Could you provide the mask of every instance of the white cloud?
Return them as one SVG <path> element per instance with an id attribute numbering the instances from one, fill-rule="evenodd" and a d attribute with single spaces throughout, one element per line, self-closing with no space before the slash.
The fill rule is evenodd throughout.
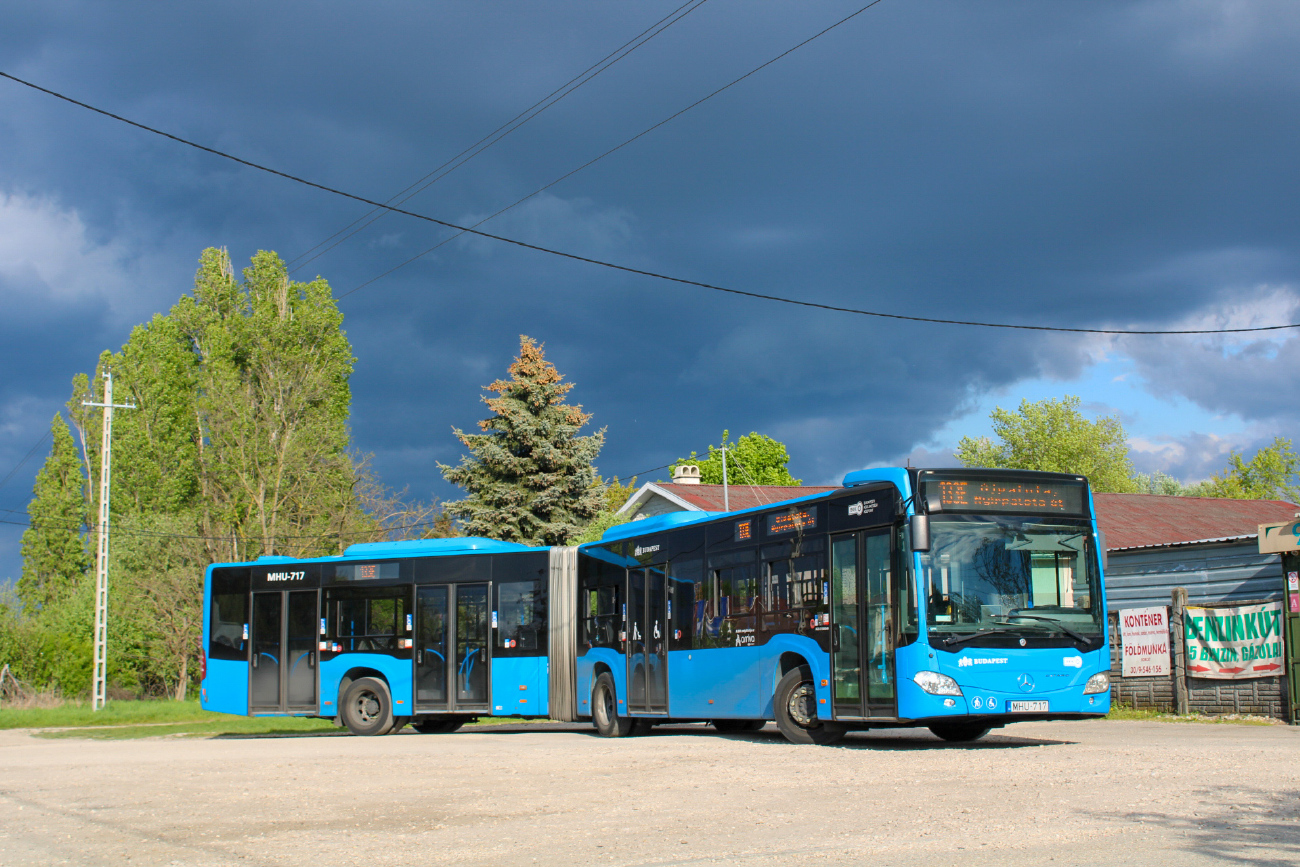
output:
<path id="1" fill-rule="evenodd" d="M 71 308 L 86 308 L 89 304 L 109 312 L 112 319 L 126 321 L 148 312 L 150 297 L 157 294 L 157 281 L 144 277 L 140 261 L 119 238 L 107 241 L 96 241 L 77 210 L 63 208 L 50 197 L 0 193 L 0 300 L 10 315 L 41 317 L 64 314 Z"/>

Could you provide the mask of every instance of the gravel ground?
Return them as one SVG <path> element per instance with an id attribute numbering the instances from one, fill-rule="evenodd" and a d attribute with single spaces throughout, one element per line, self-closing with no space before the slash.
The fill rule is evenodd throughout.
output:
<path id="1" fill-rule="evenodd" d="M 1300 861 L 1300 730 L 1289 727 L 1093 721 L 1076 723 L 1021 723 L 967 746 L 946 745 L 920 730 L 855 734 L 836 747 L 792 746 L 770 726 L 756 735 L 720 736 L 704 726 L 668 727 L 640 739 L 604 740 L 575 725 L 507 726 L 442 735 L 171 738 L 113 741 L 42 739 L 22 731 L 0 732 L 0 864 L 277 865 L 672 865 L 726 863 L 1085 865 L 1293 865 Z"/>

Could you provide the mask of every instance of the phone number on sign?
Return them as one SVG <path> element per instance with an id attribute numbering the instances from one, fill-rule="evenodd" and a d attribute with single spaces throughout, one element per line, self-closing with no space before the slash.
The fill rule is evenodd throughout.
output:
<path id="1" fill-rule="evenodd" d="M 1161 666 L 1151 665 L 1131 665 L 1129 676 L 1152 675 L 1162 675 L 1167 673 Z"/>

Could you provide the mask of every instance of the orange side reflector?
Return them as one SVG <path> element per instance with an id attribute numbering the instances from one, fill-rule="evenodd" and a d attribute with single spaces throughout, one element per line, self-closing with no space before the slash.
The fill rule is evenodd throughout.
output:
<path id="1" fill-rule="evenodd" d="M 821 686 L 826 687 L 824 686 L 828 686 L 828 680 L 824 678 L 821 682 Z"/>
<path id="2" fill-rule="evenodd" d="M 522 691 L 527 689 L 527 686 L 525 685 L 520 685 L 519 688 Z"/>
<path id="3" fill-rule="evenodd" d="M 402 700 L 396 700 L 396 704 L 402 704 L 405 702 Z"/>
<path id="4" fill-rule="evenodd" d="M 714 702 L 714 700 L 710 699 L 709 701 L 708 699 L 708 704 L 713 704 Z"/>
<path id="5" fill-rule="evenodd" d="M 827 703 L 826 702 L 826 699 L 820 699 L 820 703 L 823 704 Z"/>

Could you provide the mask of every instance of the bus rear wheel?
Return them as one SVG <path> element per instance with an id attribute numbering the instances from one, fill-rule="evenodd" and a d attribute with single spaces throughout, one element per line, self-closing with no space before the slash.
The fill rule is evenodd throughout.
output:
<path id="1" fill-rule="evenodd" d="M 936 736 L 946 741 L 958 743 L 971 742 L 978 740 L 990 731 L 990 727 L 976 723 L 954 723 L 950 724 L 938 724 L 929 726 L 929 730 Z"/>
<path id="2" fill-rule="evenodd" d="M 613 677 L 608 671 L 598 676 L 593 687 L 592 702 L 592 719 L 598 734 L 604 737 L 622 737 L 641 733 L 636 720 L 618 714 L 616 691 Z"/>
<path id="3" fill-rule="evenodd" d="M 349 686 L 341 703 L 340 714 L 344 724 L 353 735 L 372 736 L 385 734 L 393 728 L 394 722 L 391 697 L 386 684 L 377 678 L 360 678 Z"/>
<path id="4" fill-rule="evenodd" d="M 465 721 L 460 718 L 433 718 L 419 721 L 411 725 L 415 730 L 423 734 L 448 734 L 456 731 L 461 728 Z"/>
<path id="5" fill-rule="evenodd" d="M 747 733 L 761 731 L 767 724 L 767 720 L 719 719 L 711 721 L 712 726 L 720 733 Z"/>
<path id="6" fill-rule="evenodd" d="M 845 730 L 841 725 L 817 719 L 817 703 L 811 670 L 808 666 L 804 665 L 787 672 L 778 683 L 773 700 L 776 722 L 781 732 L 791 743 L 827 745 L 835 743 L 843 737 Z"/>

